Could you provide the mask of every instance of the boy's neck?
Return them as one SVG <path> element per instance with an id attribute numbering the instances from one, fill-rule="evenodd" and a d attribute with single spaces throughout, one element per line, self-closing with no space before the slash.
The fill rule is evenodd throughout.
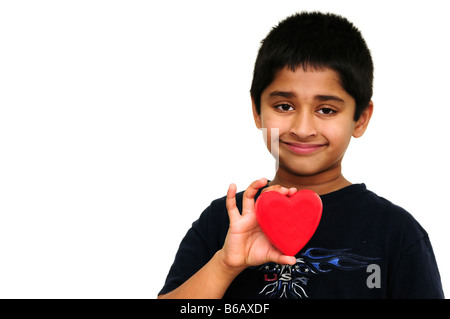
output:
<path id="1" fill-rule="evenodd" d="M 278 170 L 273 180 L 269 182 L 269 186 L 276 185 L 280 185 L 287 188 L 295 187 L 298 190 L 304 189 L 308 189 L 313 191 L 320 195 L 327 194 L 345 187 L 351 185 L 352 183 L 345 179 L 341 172 L 339 167 L 339 170 L 334 170 L 321 173 L 316 175 L 310 176 L 303 176 L 293 175 L 282 170 Z"/>

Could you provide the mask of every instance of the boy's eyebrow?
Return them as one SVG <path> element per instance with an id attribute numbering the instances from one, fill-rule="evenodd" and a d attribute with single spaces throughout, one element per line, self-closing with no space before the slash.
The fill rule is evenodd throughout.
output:
<path id="1" fill-rule="evenodd" d="M 338 96 L 334 95 L 317 95 L 313 98 L 322 102 L 329 101 L 335 101 L 343 103 L 346 103 L 343 99 Z M 291 91 L 274 91 L 269 94 L 270 97 L 275 97 L 292 98 L 296 97 L 296 96 L 295 92 Z"/>
<path id="2" fill-rule="evenodd" d="M 328 101 L 335 101 L 343 103 L 345 103 L 345 101 L 341 98 L 337 96 L 333 95 L 318 95 L 314 97 L 316 99 L 323 102 Z"/>
<path id="3" fill-rule="evenodd" d="M 277 97 L 292 98 L 296 96 L 296 94 L 294 92 L 290 91 L 274 91 L 269 94 L 270 97 Z"/>

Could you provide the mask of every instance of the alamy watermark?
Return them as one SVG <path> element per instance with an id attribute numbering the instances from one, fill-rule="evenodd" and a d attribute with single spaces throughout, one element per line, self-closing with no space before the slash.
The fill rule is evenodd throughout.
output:
<path id="1" fill-rule="evenodd" d="M 366 271 L 367 273 L 371 273 L 368 277 L 366 281 L 367 287 L 370 289 L 377 288 L 381 288 L 381 270 L 379 265 L 375 264 L 371 264 L 367 267 Z"/>
<path id="2" fill-rule="evenodd" d="M 270 151 L 271 155 L 275 158 L 275 171 L 278 171 L 279 165 L 279 128 L 271 128 L 270 131 L 270 135 L 268 135 L 268 129 L 266 128 L 261 128 L 263 135 L 264 141 L 266 145 Z"/>

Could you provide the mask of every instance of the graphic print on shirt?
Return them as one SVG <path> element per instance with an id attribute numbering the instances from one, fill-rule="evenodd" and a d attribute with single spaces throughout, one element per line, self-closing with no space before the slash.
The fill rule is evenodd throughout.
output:
<path id="1" fill-rule="evenodd" d="M 321 273 L 326 273 L 335 270 L 356 270 L 366 267 L 380 258 L 374 258 L 356 255 L 349 253 L 350 249 L 343 249 L 333 250 L 318 248 L 309 248 L 297 258 L 297 263 L 293 265 L 281 265 L 274 263 L 267 263 L 260 266 L 252 267 L 258 271 L 260 271 L 264 274 L 263 279 L 268 284 L 258 293 L 273 298 L 309 298 L 307 292 L 307 285 L 310 278 L 314 276 L 320 276 Z"/>

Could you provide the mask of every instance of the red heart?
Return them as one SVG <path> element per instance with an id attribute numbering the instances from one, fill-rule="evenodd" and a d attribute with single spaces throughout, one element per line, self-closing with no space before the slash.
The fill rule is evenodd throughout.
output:
<path id="1" fill-rule="evenodd" d="M 263 232 L 273 245 L 285 255 L 294 256 L 303 248 L 313 235 L 319 224 L 322 213 L 322 202 L 318 194 L 310 190 L 305 189 L 297 192 L 289 197 L 275 191 L 271 191 L 263 192 L 258 198 L 255 205 L 257 221 Z"/>

